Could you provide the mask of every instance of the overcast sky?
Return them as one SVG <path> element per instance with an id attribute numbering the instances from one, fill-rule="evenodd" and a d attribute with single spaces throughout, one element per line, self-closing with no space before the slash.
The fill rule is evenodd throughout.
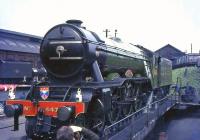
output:
<path id="1" fill-rule="evenodd" d="M 79 19 L 83 21 L 87 29 L 97 32 L 98 34 L 102 34 L 104 29 L 108 28 L 111 32 L 109 34 L 114 36 L 114 30 L 118 28 L 118 35 L 122 40 L 142 45 L 152 50 L 156 50 L 165 45 L 170 44 L 185 52 L 185 51 L 190 52 L 190 47 L 192 42 L 194 52 L 199 52 L 200 48 L 200 0 L 0 0 L 0 28 L 36 35 L 42 36 L 53 26 L 64 22 L 69 19 Z"/>

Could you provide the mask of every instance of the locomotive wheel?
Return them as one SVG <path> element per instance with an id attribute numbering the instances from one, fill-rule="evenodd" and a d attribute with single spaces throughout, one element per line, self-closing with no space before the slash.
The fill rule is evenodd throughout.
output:
<path id="1" fill-rule="evenodd" d="M 136 111 L 142 107 L 142 102 L 140 98 L 141 95 L 139 94 L 141 94 L 140 87 L 138 84 L 135 88 L 134 93 L 133 97 L 134 95 L 134 108 L 133 106 L 134 110 L 135 111 Z"/>
<path id="2" fill-rule="evenodd" d="M 133 99 L 133 93 L 134 91 L 133 86 L 131 82 L 128 82 L 124 84 L 124 90 L 123 88 L 121 95 L 122 93 L 122 99 L 124 103 L 124 105 L 122 107 L 122 111 L 124 116 L 126 116 L 132 113 L 133 109 L 133 105 L 132 102 L 134 102 L 130 99 Z"/>
<path id="3" fill-rule="evenodd" d="M 131 100 L 133 92 L 133 87 L 131 83 L 129 82 L 128 82 L 124 84 L 124 87 L 116 88 L 113 95 L 112 100 L 112 105 L 111 110 L 108 114 L 107 117 L 108 115 L 108 120 L 110 124 L 112 124 L 116 122 L 125 116 L 129 115 L 132 111 L 133 106 L 132 108 Z"/>
<path id="4" fill-rule="evenodd" d="M 136 112 L 139 108 L 140 109 L 145 106 L 148 100 L 148 96 L 150 96 L 146 94 L 149 93 L 145 88 L 146 85 L 142 84 L 140 84 L 136 86 L 136 89 L 134 93 L 135 101 L 134 105 L 134 109 Z"/>
<path id="5" fill-rule="evenodd" d="M 32 140 L 34 140 L 34 135 L 36 123 L 36 119 L 32 117 L 27 117 L 26 119 L 25 126 L 25 130 L 28 138 L 32 138 Z"/>
<path id="6" fill-rule="evenodd" d="M 88 127 L 95 131 L 99 134 L 102 133 L 105 126 L 105 119 L 104 106 L 100 99 L 95 99 L 95 100 L 91 102 L 88 110 L 88 115 L 87 117 L 89 125 Z"/>
<path id="7" fill-rule="evenodd" d="M 107 114 L 108 121 L 111 125 L 112 124 L 116 122 L 120 119 L 121 115 L 121 108 L 117 103 L 118 98 L 115 94 L 113 98 L 112 96 L 112 104 L 110 112 Z"/>

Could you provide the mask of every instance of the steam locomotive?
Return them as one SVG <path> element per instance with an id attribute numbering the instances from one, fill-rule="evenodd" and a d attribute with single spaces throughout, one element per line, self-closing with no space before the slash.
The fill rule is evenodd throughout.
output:
<path id="1" fill-rule="evenodd" d="M 16 128 L 18 116 L 22 115 L 26 116 L 26 121 L 25 128 L 28 137 L 32 138 L 36 137 L 52 136 L 60 126 L 73 124 L 89 128 L 101 135 L 105 126 L 112 124 L 132 113 L 146 105 L 151 94 L 153 94 L 153 100 L 161 98 L 168 94 L 171 83 L 171 73 L 172 65 L 170 61 L 157 55 L 141 46 L 122 42 L 119 38 L 102 39 L 95 33 L 81 26 L 82 22 L 78 20 L 70 20 L 63 24 L 57 25 L 48 31 L 44 37 L 40 49 L 40 55 L 42 63 L 47 72 L 46 76 L 39 81 L 33 82 L 32 86 L 25 100 L 7 100 L 6 103 L 5 113 L 8 115 L 14 115 L 16 120 Z"/>

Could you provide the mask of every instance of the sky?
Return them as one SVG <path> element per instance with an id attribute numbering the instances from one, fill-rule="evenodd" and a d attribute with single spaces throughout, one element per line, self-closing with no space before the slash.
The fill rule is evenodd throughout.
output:
<path id="1" fill-rule="evenodd" d="M 200 52 L 200 0 L 0 0 L 0 28 L 39 36 L 44 36 L 47 31 L 54 26 L 70 19 L 78 19 L 83 21 L 83 25 L 88 29 L 97 33 L 100 35 L 106 35 L 102 30 L 110 29 L 109 36 L 114 36 L 114 29 L 118 30 L 117 36 L 121 38 L 125 42 L 130 42 L 134 44 L 139 44 L 153 51 L 154 51 L 168 44 L 170 44 L 185 52 L 189 53 L 191 50 L 191 43 L 193 48 L 193 52 Z"/>

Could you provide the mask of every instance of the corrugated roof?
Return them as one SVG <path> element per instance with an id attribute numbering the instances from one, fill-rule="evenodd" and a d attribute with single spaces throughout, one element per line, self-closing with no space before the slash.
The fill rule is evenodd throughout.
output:
<path id="1" fill-rule="evenodd" d="M 21 40 L 26 39 L 27 40 L 28 39 L 32 39 L 33 41 L 40 42 L 42 39 L 42 37 L 28 34 L 18 32 L 14 31 L 7 30 L 3 29 L 0 29 L 0 35 L 12 37 L 14 36 L 14 38 L 23 39 Z"/>
<path id="2" fill-rule="evenodd" d="M 26 34 L 14 32 L 1 29 L 0 30 L 0 50 L 11 51 L 23 52 L 28 53 L 39 53 L 40 43 L 42 39 L 41 37 L 34 36 Z"/>

